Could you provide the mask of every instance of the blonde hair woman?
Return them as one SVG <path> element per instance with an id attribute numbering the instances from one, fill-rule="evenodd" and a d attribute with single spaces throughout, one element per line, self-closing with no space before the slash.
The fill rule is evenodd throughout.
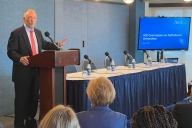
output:
<path id="1" fill-rule="evenodd" d="M 81 127 L 84 128 L 126 128 L 127 126 L 127 119 L 126 115 L 122 114 L 121 113 L 112 111 L 108 106 L 112 103 L 115 98 L 116 93 L 113 85 L 110 80 L 104 77 L 98 77 L 100 78 L 92 79 L 90 82 L 87 88 L 86 92 L 91 102 L 92 107 L 91 110 L 78 113 L 77 114 L 78 119 Z"/>
<path id="2" fill-rule="evenodd" d="M 60 105 L 59 105 L 55 107 L 48 112 L 45 116 L 40 123 L 38 128 L 80 128 L 79 125 L 79 123 L 75 113 L 71 108 L 66 106 Z"/>

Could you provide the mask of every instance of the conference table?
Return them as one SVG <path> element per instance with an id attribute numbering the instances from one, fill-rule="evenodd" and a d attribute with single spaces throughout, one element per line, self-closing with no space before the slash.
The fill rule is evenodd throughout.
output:
<path id="1" fill-rule="evenodd" d="M 152 105 L 156 105 L 158 104 L 166 106 L 173 104 L 173 102 L 177 102 L 182 100 L 187 97 L 185 64 L 161 63 L 157 62 L 153 62 L 151 67 L 142 63 L 136 64 L 136 69 L 129 68 L 125 66 L 117 66 L 115 71 L 111 72 L 105 68 L 92 71 L 91 77 L 83 77 L 81 72 L 67 74 L 66 82 L 67 84 L 67 104 L 69 105 L 77 112 L 89 110 L 91 106 L 90 100 L 88 98 L 86 93 L 86 89 L 91 79 L 96 78 L 103 76 L 107 77 L 113 84 L 116 91 L 116 97 L 113 103 L 108 106 L 113 110 L 120 112 L 127 115 L 127 119 L 131 119 L 134 113 L 139 109 L 145 106 Z"/>

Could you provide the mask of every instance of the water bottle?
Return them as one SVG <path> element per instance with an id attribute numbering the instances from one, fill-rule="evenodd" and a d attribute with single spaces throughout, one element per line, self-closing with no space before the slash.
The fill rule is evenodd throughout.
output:
<path id="1" fill-rule="evenodd" d="M 167 59 L 165 55 L 164 58 L 164 63 L 167 63 Z"/>
<path id="2" fill-rule="evenodd" d="M 111 70 L 112 72 L 115 71 L 115 63 L 113 59 L 111 62 Z"/>
<path id="3" fill-rule="evenodd" d="M 132 67 L 134 70 L 135 66 L 135 59 L 132 59 Z"/>
<path id="4" fill-rule="evenodd" d="M 88 71 L 84 70 L 82 72 L 82 77 L 85 78 L 86 78 L 87 74 L 87 72 Z"/>
<path id="5" fill-rule="evenodd" d="M 148 59 L 148 66 L 152 66 L 152 58 L 150 56 Z"/>
<path id="6" fill-rule="evenodd" d="M 87 66 L 87 76 L 91 76 L 91 67 L 89 63 Z"/>

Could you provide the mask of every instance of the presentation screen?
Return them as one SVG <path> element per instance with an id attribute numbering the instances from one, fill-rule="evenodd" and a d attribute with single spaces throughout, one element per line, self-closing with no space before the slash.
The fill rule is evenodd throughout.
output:
<path id="1" fill-rule="evenodd" d="M 191 18 L 189 17 L 142 17 L 140 18 L 139 27 L 139 34 L 138 45 L 137 49 L 140 50 L 188 50 L 189 40 L 190 30 L 190 26 Z"/>

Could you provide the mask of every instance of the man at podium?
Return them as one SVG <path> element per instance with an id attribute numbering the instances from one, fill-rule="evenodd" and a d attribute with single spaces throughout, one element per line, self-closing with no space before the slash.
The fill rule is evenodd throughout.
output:
<path id="1" fill-rule="evenodd" d="M 24 25 L 12 31 L 9 38 L 7 47 L 7 51 L 8 57 L 13 61 L 12 78 L 13 83 L 14 81 L 15 95 L 15 114 L 14 127 L 17 128 L 22 128 L 26 127 L 29 128 L 33 128 L 37 127 L 37 124 L 35 119 L 34 118 L 37 112 L 38 99 L 39 87 L 39 73 L 38 68 L 34 67 L 32 67 L 26 66 L 30 63 L 29 62 L 28 58 L 42 52 L 42 48 L 44 50 L 59 50 L 57 46 L 54 43 L 48 42 L 44 39 L 41 33 L 41 31 L 35 28 L 37 17 L 35 10 L 31 9 L 27 9 L 23 17 Z M 64 45 L 67 39 L 68 38 L 64 38 L 58 45 L 59 47 Z"/>

